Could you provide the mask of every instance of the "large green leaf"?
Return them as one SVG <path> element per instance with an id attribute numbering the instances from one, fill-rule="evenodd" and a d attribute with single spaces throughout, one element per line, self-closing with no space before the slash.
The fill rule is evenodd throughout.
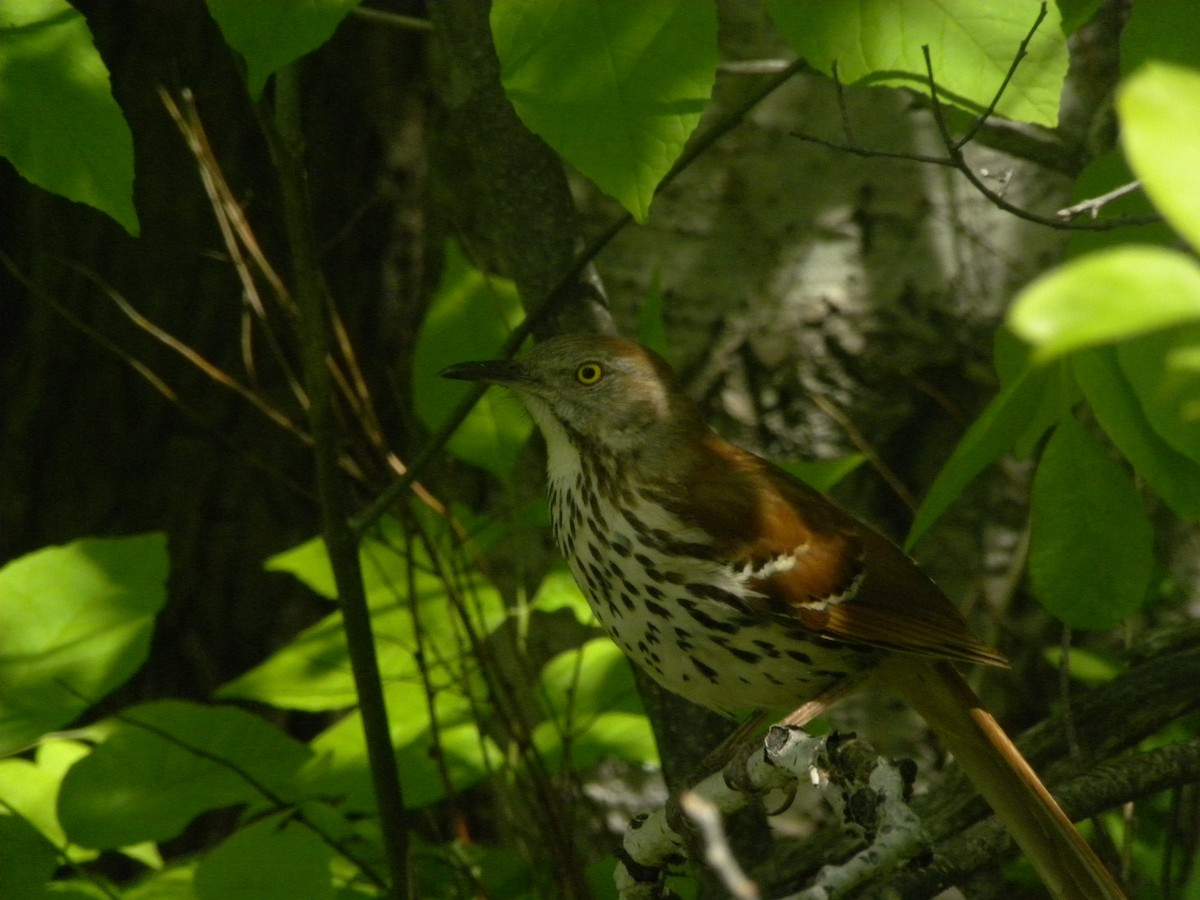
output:
<path id="1" fill-rule="evenodd" d="M 928 45 L 940 98 L 974 114 L 985 110 L 999 90 L 1022 41 L 1035 23 L 1042 5 L 1038 0 L 1012 0 L 982 3 L 971 0 L 767 0 L 768 11 L 797 53 L 828 75 L 836 64 L 838 77 L 845 84 L 874 84 L 910 88 L 928 94 L 928 77 L 922 47 Z M 1057 125 L 1061 91 L 1068 64 L 1068 54 L 1056 4 L 1049 3 L 1047 15 L 1029 45 L 1027 53 L 1001 99 L 996 111 L 1009 118 L 1051 126 Z"/>
<path id="2" fill-rule="evenodd" d="M 72 767 L 63 781 L 58 802 L 59 819 L 69 839 L 86 847 L 115 848 L 146 840 L 161 841 L 177 836 L 190 821 L 204 811 L 235 805 L 270 803 L 263 790 L 290 802 L 296 799 L 298 774 L 310 755 L 306 747 L 255 716 L 234 708 L 217 708 L 176 701 L 157 701 L 126 709 L 115 723 L 110 737 Z"/>
<path id="3" fill-rule="evenodd" d="M 717 28 L 715 3 L 699 0 L 576 0 L 566 3 L 531 3 L 526 0 L 493 0 L 491 24 L 505 91 L 524 123 L 581 172 L 625 206 L 639 222 L 646 220 L 656 187 L 678 157 L 711 95 L 717 61 Z"/>
<path id="4" fill-rule="evenodd" d="M 1068 625 L 1080 628 L 1110 628 L 1140 609 L 1146 600 L 1153 569 L 1153 532 L 1129 473 L 1070 416 L 1060 422 L 1047 445 L 1035 476 L 1031 498 L 1029 572 L 1036 596 L 1049 611 Z"/>
<path id="5" fill-rule="evenodd" d="M 69 767 L 89 752 L 89 746 L 81 742 L 61 739 L 46 739 L 39 744 L 36 756 L 33 760 L 17 757 L 0 760 L 0 807 L 19 814 L 32 824 L 56 847 L 67 847 L 67 839 L 57 819 L 56 800 L 61 782 Z M 69 848 L 69 854 L 72 862 L 82 862 L 94 857 L 96 852 Z"/>
<path id="6" fill-rule="evenodd" d="M 547 572 L 537 590 L 532 602 L 535 607 L 544 612 L 550 612 L 561 609 L 571 610 L 578 622 L 594 626 L 598 624 L 596 618 L 573 576 L 566 566 L 562 565 Z"/>
<path id="7" fill-rule="evenodd" d="M 192 858 L 186 862 L 150 873 L 133 885 L 123 887 L 120 900 L 197 900 L 192 881 L 197 862 Z"/>
<path id="8" fill-rule="evenodd" d="M 628 659 L 608 637 L 594 639 L 554 657 L 544 666 L 539 678 L 539 690 L 549 717 L 535 729 L 533 739 L 542 755 L 551 763 L 581 767 L 590 766 L 607 757 L 617 757 L 639 764 L 656 764 L 658 759 L 653 732 L 642 707 Z"/>
<path id="9" fill-rule="evenodd" d="M 84 17 L 65 0 L 6 0 L 0 7 L 0 154 L 8 158 L 20 175 L 39 187 L 89 205 L 109 215 L 135 236 L 140 230 L 133 202 L 134 159 L 132 137 L 121 110 L 112 95 L 108 72 L 95 47 Z"/>
<path id="10" fill-rule="evenodd" d="M 1161 437 L 1174 449 L 1196 463 L 1200 463 L 1200 324 L 1192 324 L 1162 332 L 1158 332 L 1121 344 L 1118 348 L 1118 359 L 1122 370 L 1138 397 L 1147 419 Z"/>
<path id="11" fill-rule="evenodd" d="M 424 425 L 432 431 L 442 425 L 471 389 L 466 383 L 440 378 L 440 372 L 450 364 L 491 358 L 524 316 L 515 286 L 510 280 L 487 275 L 471 266 L 455 243 L 448 241 L 441 281 L 421 326 L 414 351 L 412 381 L 414 409 Z M 503 477 L 508 477 L 532 431 L 532 423 L 514 396 L 500 391 L 489 391 L 473 409 L 446 446 L 457 457 Z"/>
<path id="12" fill-rule="evenodd" d="M 419 683 L 428 677 L 435 687 L 474 693 L 479 668 L 467 630 L 486 636 L 507 614 L 498 590 L 476 569 L 461 574 L 451 585 L 442 580 L 422 546 L 407 547 L 394 522 L 388 521 L 361 546 L 362 567 L 372 617 L 381 674 L 385 682 L 404 681 Z M 350 708 L 358 702 L 349 660 L 341 614 L 337 611 L 307 629 L 263 663 L 220 689 L 220 697 L 256 700 L 285 708 L 315 711 Z M 316 539 L 272 559 L 270 568 L 292 572 L 322 593 L 332 593 L 332 579 L 323 543 Z"/>
<path id="13" fill-rule="evenodd" d="M 33 825 L 20 815 L 12 814 L 0 806 L 0 896 L 10 900 L 41 900 L 47 896 L 45 886 L 59 864 L 58 854 L 55 848 Z"/>
<path id="14" fill-rule="evenodd" d="M 314 50 L 329 40 L 344 17 L 358 4 L 359 0 L 252 0 L 207 0 L 209 11 L 217 22 L 227 43 L 244 57 L 247 67 L 247 86 L 252 99 L 257 100 L 263 90 L 267 78 L 277 70 Z"/>
<path id="15" fill-rule="evenodd" d="M 1200 466 L 1179 452 L 1158 433 L 1147 417 L 1146 411 L 1125 374 L 1116 348 L 1101 347 L 1079 353 L 1072 358 L 1072 365 L 1080 385 L 1098 421 L 1118 448 L 1175 513 L 1184 518 L 1200 518 Z"/>
<path id="16" fill-rule="evenodd" d="M 1153 0 L 1132 4 L 1129 9 L 1129 17 L 1120 34 L 1120 61 L 1122 73 L 1127 75 L 1151 60 L 1200 67 L 1200 41 L 1194 40 L 1197 8 L 1194 0 Z"/>
<path id="17" fill-rule="evenodd" d="M 43 549 L 11 562 L 0 570 L 0 754 L 10 753 L 32 744 L 43 733 L 64 726 L 135 673 L 146 657 L 155 616 L 163 606 L 168 565 L 165 536 L 156 533 L 119 539 L 85 539 L 63 546 Z"/>
<path id="18" fill-rule="evenodd" d="M 194 874 L 194 891 L 199 900 L 298 900 L 332 900 L 334 892 L 331 876 L 332 849 L 312 830 L 296 822 L 275 815 L 240 829 L 202 859 Z"/>
<path id="19" fill-rule="evenodd" d="M 1033 346 L 1032 362 L 1040 364 L 1082 349 L 1123 340 L 1184 322 L 1200 321 L 1200 264 L 1180 253 L 1154 246 L 1131 245 L 1097 252 L 1073 260 L 1034 281 L 1021 292 L 1009 313 L 1008 322 L 1014 332 Z"/>
<path id="20" fill-rule="evenodd" d="M 436 692 L 432 704 L 425 688 L 414 682 L 388 682 L 384 687 L 393 744 L 403 784 L 406 804 L 414 808 L 426 806 L 444 798 L 449 790 L 463 791 L 487 776 L 503 758 L 492 739 L 480 731 L 478 721 L 486 711 L 464 697 L 448 692 Z M 376 805 L 360 716 L 353 712 L 316 736 L 310 744 L 314 757 L 306 772 L 306 788 L 315 795 L 337 797 L 348 811 L 373 813 Z M 437 729 L 432 726 L 431 713 L 437 717 Z"/>
<path id="21" fill-rule="evenodd" d="M 1149 196 L 1172 224 L 1195 248 L 1200 248 L 1200 71 L 1159 63 L 1150 63 L 1122 83 L 1117 95 L 1116 106 L 1121 126 L 1122 143 L 1131 165 Z"/>

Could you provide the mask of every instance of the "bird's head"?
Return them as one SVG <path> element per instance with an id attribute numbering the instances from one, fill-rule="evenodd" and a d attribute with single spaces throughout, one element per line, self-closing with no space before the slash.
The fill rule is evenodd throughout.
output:
<path id="1" fill-rule="evenodd" d="M 647 444 L 668 444 L 672 435 L 698 418 L 691 403 L 678 388 L 671 368 L 661 357 L 636 342 L 618 337 L 571 333 L 546 340 L 521 359 L 458 363 L 441 372 L 444 377 L 499 385 L 512 390 L 520 398 L 544 434 L 552 453 L 558 440 L 568 438 L 577 446 L 581 440 L 617 456 L 643 452 Z"/>

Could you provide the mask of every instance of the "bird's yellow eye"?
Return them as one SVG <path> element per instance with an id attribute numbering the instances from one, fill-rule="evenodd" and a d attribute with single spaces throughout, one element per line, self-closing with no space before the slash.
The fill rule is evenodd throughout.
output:
<path id="1" fill-rule="evenodd" d="M 603 377 L 604 373 L 600 364 L 593 362 L 585 362 L 579 366 L 576 372 L 576 379 L 581 385 L 590 386 L 597 384 Z"/>

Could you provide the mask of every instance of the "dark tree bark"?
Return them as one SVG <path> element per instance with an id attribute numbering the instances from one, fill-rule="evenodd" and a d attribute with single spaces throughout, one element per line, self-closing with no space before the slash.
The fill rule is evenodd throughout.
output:
<path id="1" fill-rule="evenodd" d="M 3 251 L 30 285 L 6 281 L 0 295 L 0 388 L 6 439 L 0 450 L 0 560 L 85 535 L 165 529 L 171 538 L 171 600 L 158 628 L 152 660 L 127 694 L 201 696 L 257 661 L 319 610 L 288 578 L 262 571 L 265 558 L 316 533 L 315 509 L 303 486 L 311 483 L 310 454 L 297 441 L 129 322 L 105 295 L 103 284 L 215 365 L 242 378 L 301 423 L 304 416 L 259 336 L 252 376 L 241 365 L 242 294 L 192 158 L 155 89 L 192 92 L 215 155 L 274 267 L 286 272 L 275 176 L 235 61 L 202 4 L 183 0 L 145 2 L 81 4 L 113 79 L 113 89 L 134 133 L 140 238 L 132 239 L 102 215 L 29 186 L 0 161 L 0 186 L 6 213 L 0 232 Z M 425 257 L 423 136 L 420 130 L 423 37 L 349 21 L 309 65 L 306 115 L 318 234 L 330 290 L 352 332 L 394 446 L 402 453 L 416 440 L 387 387 L 393 366 L 411 344 L 429 271 Z M 179 402 L 168 401 L 129 366 L 132 358 L 173 389 Z M 287 325 L 280 328 L 291 365 L 297 362 Z"/>

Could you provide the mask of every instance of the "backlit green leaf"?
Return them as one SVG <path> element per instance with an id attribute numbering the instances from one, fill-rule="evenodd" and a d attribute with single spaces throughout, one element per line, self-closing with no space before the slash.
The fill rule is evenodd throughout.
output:
<path id="1" fill-rule="evenodd" d="M 535 729 L 534 742 L 550 762 L 578 767 L 592 765 L 606 757 L 616 757 L 640 764 L 657 763 L 657 751 L 651 727 L 642 707 L 628 659 L 608 637 L 588 641 L 578 648 L 561 653 L 544 666 L 539 678 L 539 689 L 548 713 L 548 719 Z"/>
<path id="2" fill-rule="evenodd" d="M 656 187 L 678 157 L 710 97 L 717 63 L 717 28 L 715 4 L 701 0 L 578 0 L 567 3 L 531 3 L 526 0 L 493 0 L 490 22 L 506 93 L 525 124 L 588 178 L 628 209 L 638 221 L 645 221 Z"/>
<path id="3" fill-rule="evenodd" d="M 1147 193 L 1173 226 L 1196 248 L 1200 248 L 1200 71 L 1159 63 L 1150 63 L 1126 80 L 1117 91 L 1116 107 L 1121 127 L 1121 140 L 1130 163 Z"/>
<path id="4" fill-rule="evenodd" d="M 1007 321 L 1014 332 L 1034 347 L 1032 360 L 1038 365 L 1081 349 L 1132 338 L 1145 333 L 1190 321 L 1200 321 L 1200 265 L 1181 253 L 1154 246 L 1127 245 L 1077 258 L 1035 280 L 1020 293 L 1011 310 Z"/>
<path id="5" fill-rule="evenodd" d="M 134 236 L 140 231 L 133 201 L 134 160 L 132 136 L 122 112 L 112 96 L 108 70 L 95 48 L 85 17 L 65 0 L 6 0 L 0 7 L 0 154 L 9 159 L 20 175 L 37 186 L 93 207 L 109 215 Z"/>
<path id="6" fill-rule="evenodd" d="M 60 739 L 46 739 L 39 744 L 35 759 L 13 758 L 0 760 L 0 807 L 19 814 L 32 824 L 54 845 L 61 847 L 67 844 L 66 836 L 58 822 L 55 805 L 61 782 L 70 766 L 89 753 L 90 747 L 82 742 Z M 95 857 L 95 852 L 84 851 L 80 853 L 71 852 L 71 857 L 76 863 Z"/>
<path id="7" fill-rule="evenodd" d="M 1121 674 L 1124 668 L 1120 659 L 1111 654 L 1106 654 L 1088 649 L 1075 647 L 1070 650 L 1069 661 L 1069 670 L 1071 678 L 1089 685 L 1100 685 L 1108 683 Z M 1046 661 L 1056 669 L 1061 666 L 1064 655 L 1063 646 L 1049 646 L 1042 652 Z"/>
<path id="8" fill-rule="evenodd" d="M 498 590 L 476 569 L 459 574 L 449 585 L 443 581 L 422 545 L 406 543 L 393 520 L 387 520 L 361 544 L 362 569 L 375 634 L 380 672 L 385 681 L 432 679 L 435 686 L 469 694 L 477 690 L 479 663 L 471 648 L 466 621 L 477 635 L 487 635 L 508 615 Z M 284 708 L 314 711 L 350 708 L 356 704 L 357 696 L 340 612 L 335 612 L 308 628 L 263 663 L 219 689 L 218 697 L 256 700 Z M 322 541 L 316 539 L 271 559 L 269 568 L 293 573 L 319 592 L 332 592 L 332 577 Z M 418 650 L 424 654 L 424 669 L 417 663 Z"/>
<path id="9" fill-rule="evenodd" d="M 940 100 L 977 114 L 986 109 L 1000 89 L 1022 42 L 1039 16 L 1040 0 L 981 3 L 977 0 L 856 0 L 847 3 L 824 0 L 767 0 L 767 10 L 796 51 L 820 71 L 830 75 L 836 63 L 838 77 L 844 84 L 880 84 L 928 93 L 928 75 L 922 47 L 928 44 Z M 1056 4 L 1050 3 L 1044 20 L 1031 41 L 1026 55 L 996 108 L 1005 117 L 1052 126 L 1057 124 L 1061 91 L 1069 60 Z"/>
<path id="10" fill-rule="evenodd" d="M 314 50 L 329 40 L 344 17 L 358 4 L 359 0 L 253 0 L 206 0 L 210 12 L 218 24 L 227 43 L 245 58 L 247 69 L 247 85 L 251 98 L 257 100 L 262 92 L 267 78 L 277 70 Z"/>
<path id="11" fill-rule="evenodd" d="M 414 352 L 412 381 L 414 409 L 424 425 L 432 431 L 440 427 L 473 388 L 464 382 L 440 378 L 440 372 L 450 364 L 492 358 L 524 316 L 515 286 L 510 280 L 487 275 L 471 265 L 452 241 L 446 247 L 442 278 L 419 332 Z M 446 446 L 457 457 L 504 478 L 509 475 L 534 426 L 516 398 L 501 390 L 491 390 L 477 403 Z"/>
<path id="12" fill-rule="evenodd" d="M 397 763 L 403 775 L 406 803 L 415 808 L 425 806 L 443 799 L 450 788 L 460 792 L 479 782 L 500 765 L 501 755 L 492 739 L 480 731 L 478 721 L 485 716 L 486 709 L 459 695 L 448 692 L 436 692 L 432 706 L 437 718 L 436 732 L 432 725 L 429 693 L 418 682 L 387 682 L 384 687 L 393 745 L 396 749 Z M 372 814 L 376 803 L 365 746 L 361 718 L 352 712 L 316 736 L 310 744 L 314 757 L 306 772 L 305 785 L 312 794 L 337 797 L 347 810 Z"/>
<path id="13" fill-rule="evenodd" d="M 596 619 L 570 571 L 564 565 L 551 570 L 546 574 L 538 588 L 533 600 L 533 605 L 540 610 L 548 612 L 565 608 L 571 610 L 575 615 L 578 621 L 585 624 L 596 625 Z"/>
<path id="14" fill-rule="evenodd" d="M 31 745 L 42 733 L 64 726 L 135 673 L 146 657 L 155 617 L 165 603 L 168 562 L 164 535 L 156 533 L 119 539 L 85 539 L 63 546 L 43 549 L 13 561 L 0 570 L 0 755 Z"/>

